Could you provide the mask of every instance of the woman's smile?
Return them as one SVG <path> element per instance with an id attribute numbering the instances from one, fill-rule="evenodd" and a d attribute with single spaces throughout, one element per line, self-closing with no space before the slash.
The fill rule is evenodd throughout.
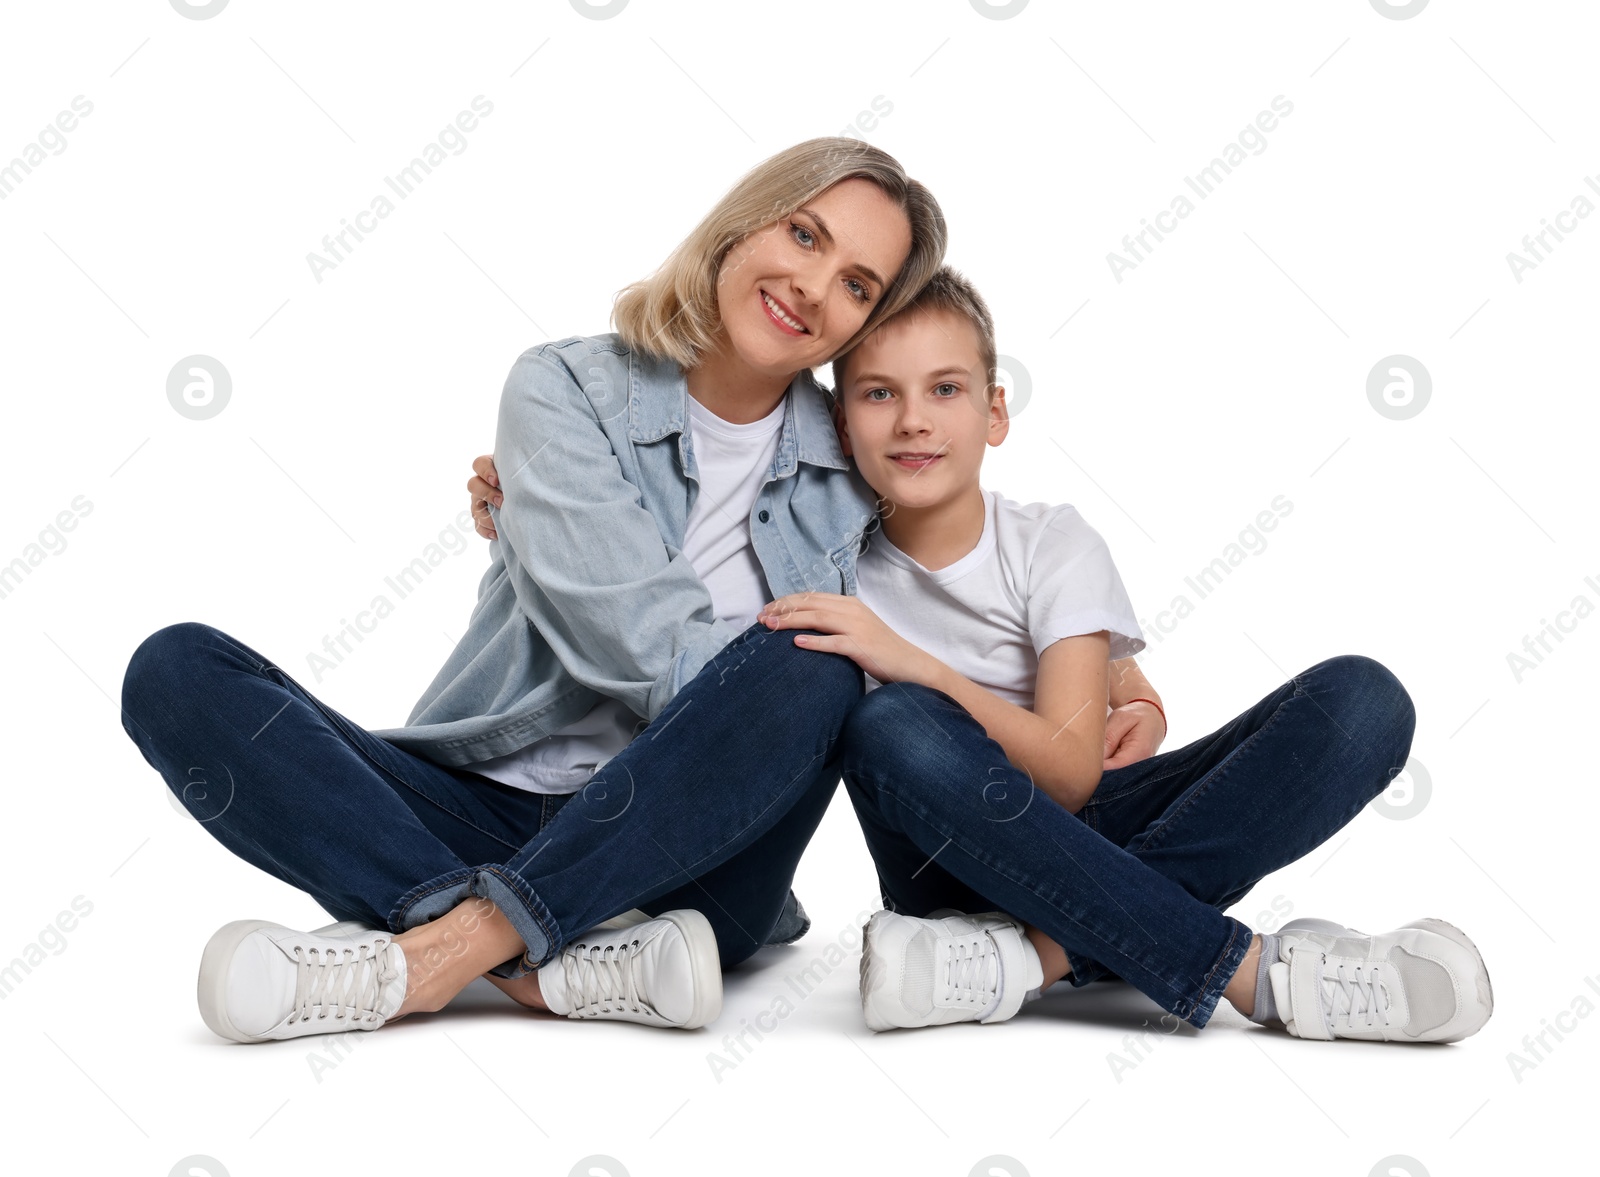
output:
<path id="1" fill-rule="evenodd" d="M 811 334 L 804 322 L 792 313 L 787 306 L 764 291 L 757 288 L 764 309 L 771 320 L 786 334 L 793 336 L 801 336 Z"/>

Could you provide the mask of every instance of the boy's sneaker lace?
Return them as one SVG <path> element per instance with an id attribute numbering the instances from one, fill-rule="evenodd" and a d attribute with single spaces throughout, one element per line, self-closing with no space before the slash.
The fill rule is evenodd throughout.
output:
<path id="1" fill-rule="evenodd" d="M 874 1031 L 948 1024 L 963 1021 L 996 1022 L 1013 1017 L 1031 991 L 1039 988 L 1043 975 L 1038 956 L 1018 922 L 998 912 L 975 915 L 951 913 L 940 918 L 913 918 L 885 910 L 873 914 L 865 928 L 860 980 L 862 1005 L 868 1027 Z"/>

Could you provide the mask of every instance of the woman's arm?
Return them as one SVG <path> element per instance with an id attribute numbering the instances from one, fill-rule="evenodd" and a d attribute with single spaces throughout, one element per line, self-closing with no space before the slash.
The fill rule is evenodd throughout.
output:
<path id="1" fill-rule="evenodd" d="M 714 616 L 710 594 L 684 554 L 669 555 L 654 517 L 641 505 L 639 489 L 624 477 L 620 462 L 581 385 L 547 346 L 525 352 L 513 367 L 501 399 L 494 451 L 503 503 L 490 514 L 518 605 L 568 672 L 581 683 L 622 703 L 652 721 L 664 706 L 739 631 Z"/>
<path id="2" fill-rule="evenodd" d="M 881 683 L 912 681 L 943 692 L 967 709 L 1001 747 L 1014 765 L 1028 773 L 1036 786 L 1072 813 L 1083 807 L 1098 785 L 1102 769 L 1109 672 L 1109 634 L 1105 631 L 1060 639 L 1047 647 L 1039 659 L 1034 711 L 1019 707 L 977 684 L 895 632 L 859 598 L 826 593 L 807 593 L 784 597 L 765 606 L 759 618 L 772 629 L 815 629 L 825 636 L 796 635 L 795 641 L 807 648 L 845 654 Z"/>

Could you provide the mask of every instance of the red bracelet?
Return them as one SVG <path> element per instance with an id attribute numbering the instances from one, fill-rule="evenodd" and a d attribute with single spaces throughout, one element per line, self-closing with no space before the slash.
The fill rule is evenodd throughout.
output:
<path id="1" fill-rule="evenodd" d="M 1159 703 L 1152 699 L 1141 697 L 1125 701 L 1124 706 L 1128 705 L 1134 702 L 1147 702 L 1156 707 L 1163 719 L 1164 729 L 1168 726 L 1164 710 Z"/>

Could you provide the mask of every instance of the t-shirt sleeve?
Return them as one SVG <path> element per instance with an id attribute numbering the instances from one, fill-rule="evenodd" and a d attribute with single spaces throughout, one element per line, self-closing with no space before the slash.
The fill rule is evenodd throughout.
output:
<path id="1" fill-rule="evenodd" d="M 1147 645 L 1120 575 L 1104 540 L 1071 506 L 1054 507 L 1040 517 L 1028 563 L 1027 594 L 1028 629 L 1037 655 L 1062 638 L 1107 630 L 1110 638 L 1109 657 L 1114 660 L 1138 654 Z"/>

